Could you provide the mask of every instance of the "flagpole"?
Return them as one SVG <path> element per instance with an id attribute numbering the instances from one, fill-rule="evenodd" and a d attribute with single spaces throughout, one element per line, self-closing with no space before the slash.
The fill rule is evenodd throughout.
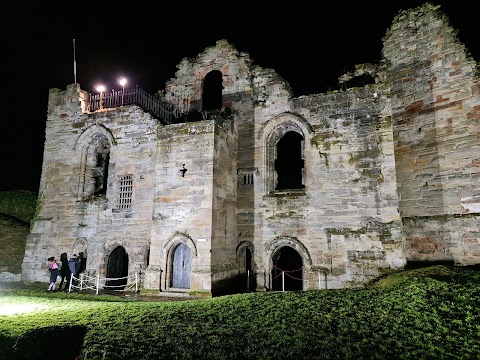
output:
<path id="1" fill-rule="evenodd" d="M 74 65 L 74 82 L 76 85 L 76 66 L 75 49 L 75 39 L 73 39 L 73 49 Z"/>

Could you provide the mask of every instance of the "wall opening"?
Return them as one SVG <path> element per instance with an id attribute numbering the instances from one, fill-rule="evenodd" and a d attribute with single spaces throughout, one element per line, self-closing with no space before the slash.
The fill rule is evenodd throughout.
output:
<path id="1" fill-rule="evenodd" d="M 213 70 L 206 75 L 204 79 L 203 85 L 202 104 L 202 111 L 207 111 L 221 109 L 222 105 L 223 78 L 221 72 L 217 70 Z"/>
<path id="2" fill-rule="evenodd" d="M 303 178 L 304 167 L 303 150 L 303 137 L 295 131 L 289 131 L 283 135 L 276 145 L 276 150 L 275 169 L 277 176 L 277 184 L 275 190 L 294 189 L 304 189 Z"/>
<path id="3" fill-rule="evenodd" d="M 94 195 L 105 195 L 107 190 L 108 170 L 110 154 L 110 147 L 107 139 L 104 139 L 96 144 L 94 153 L 95 165 L 92 169 L 92 175 L 94 183 Z"/>
<path id="4" fill-rule="evenodd" d="M 119 176 L 118 181 L 118 190 L 117 199 L 116 210 L 125 211 L 131 210 L 132 206 L 133 196 L 133 174 L 123 175 Z"/>
<path id="5" fill-rule="evenodd" d="M 291 247 L 287 246 L 283 246 L 274 253 L 272 257 L 273 264 L 272 269 L 272 291 L 290 291 L 303 290 L 303 262 L 299 253 Z"/>
<path id="6" fill-rule="evenodd" d="M 238 290 L 239 292 L 248 291 L 255 291 L 256 287 L 256 277 L 254 273 L 253 254 L 253 250 L 252 252 L 253 244 L 245 242 L 237 248 L 237 252 L 236 259 L 239 270 L 239 279 Z"/>
<path id="7" fill-rule="evenodd" d="M 105 285 L 105 289 L 110 290 L 124 290 L 126 283 L 127 285 L 128 268 L 128 264 L 129 260 L 128 255 L 124 248 L 121 246 L 117 246 L 111 253 L 108 259 L 107 268 L 107 278 L 113 280 L 107 280 Z"/>

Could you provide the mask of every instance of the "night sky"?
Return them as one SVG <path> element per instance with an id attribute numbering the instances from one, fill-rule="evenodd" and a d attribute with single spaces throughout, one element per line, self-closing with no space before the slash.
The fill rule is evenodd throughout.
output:
<path id="1" fill-rule="evenodd" d="M 40 179 L 48 95 L 50 88 L 65 89 L 67 85 L 74 83 L 74 58 L 76 62 L 76 80 L 83 90 L 93 93 L 96 84 L 103 83 L 108 90 L 121 88 L 117 81 L 121 75 L 129 79 L 125 88 L 138 86 L 153 95 L 158 90 L 164 89 L 165 82 L 175 76 L 176 66 L 184 57 L 194 58 L 207 47 L 214 46 L 217 40 L 226 39 L 239 51 L 248 53 L 256 66 L 273 69 L 291 85 L 295 96 L 312 94 L 338 89 L 337 78 L 346 71 L 353 70 L 355 64 L 377 63 L 381 58 L 382 39 L 399 10 L 421 5 L 423 0 L 358 1 L 292 2 L 282 6 L 280 1 L 265 5 L 260 2 L 224 2 L 216 7 L 199 2 L 192 6 L 187 2 L 166 5 L 161 1 L 154 9 L 151 2 L 79 2 L 71 3 L 37 2 L 38 6 L 11 1 L 2 6 L 2 57 L 4 80 L 4 97 L 0 137 L 2 154 L 0 190 L 29 190 L 37 193 Z M 476 60 L 480 62 L 479 22 L 474 0 L 434 0 L 448 16 L 453 27 L 459 30 L 459 37 Z M 73 43 L 75 38 L 75 58 Z"/>

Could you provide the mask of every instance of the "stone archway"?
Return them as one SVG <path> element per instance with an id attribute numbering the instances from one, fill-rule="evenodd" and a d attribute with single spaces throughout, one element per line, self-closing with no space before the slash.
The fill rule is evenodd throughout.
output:
<path id="1" fill-rule="evenodd" d="M 269 121 L 258 135 L 260 141 L 264 144 L 263 159 L 265 173 L 264 177 L 266 194 L 277 191 L 281 191 L 290 187 L 301 191 L 305 188 L 306 180 L 305 176 L 306 172 L 305 165 L 308 161 L 305 158 L 305 145 L 310 139 L 310 137 L 313 133 L 313 128 L 306 120 L 298 116 L 289 113 L 285 113 L 277 116 Z M 291 157 L 292 153 L 296 156 Z"/>
<path id="2" fill-rule="evenodd" d="M 197 256 L 197 249 L 194 241 L 189 236 L 182 233 L 174 233 L 164 245 L 166 262 L 164 272 L 165 270 L 165 276 L 163 282 L 165 290 L 172 287 L 174 274 L 174 267 L 182 265 L 182 271 L 176 275 L 177 279 L 175 283 L 180 279 L 180 273 L 183 278 L 187 271 L 183 269 L 183 265 L 190 266 L 188 273 L 189 275 L 188 284 L 188 288 L 190 288 L 192 262 Z M 183 257 L 188 255 L 190 253 L 190 265 L 186 264 L 180 263 L 180 259 L 184 261 Z M 177 258 L 178 265 L 173 263 Z M 184 279 L 184 284 L 186 284 L 188 280 Z M 178 247 L 183 244 L 182 248 Z M 184 247 L 188 248 L 188 252 Z"/>
<path id="3" fill-rule="evenodd" d="M 110 290 L 124 290 L 126 283 L 127 285 L 128 267 L 129 258 L 124 246 L 117 246 L 110 254 L 108 258 L 107 267 L 107 274 L 106 276 L 107 280 L 105 284 L 105 289 Z"/>
<path id="4" fill-rule="evenodd" d="M 172 276 L 171 287 L 176 288 L 180 288 L 189 289 L 190 287 L 191 267 L 192 257 L 190 248 L 184 243 L 182 242 L 173 249 L 172 254 Z"/>
<path id="5" fill-rule="evenodd" d="M 252 243 L 248 241 L 243 241 L 237 246 L 236 253 L 236 260 L 240 275 L 240 282 L 241 282 L 239 287 L 240 291 L 255 291 L 257 283 L 256 279 L 254 261 L 253 262 L 254 254 L 254 248 Z"/>
<path id="6" fill-rule="evenodd" d="M 74 150 L 80 152 L 80 167 L 78 193 L 79 198 L 88 198 L 89 196 L 100 195 L 105 196 L 107 191 L 108 174 L 111 146 L 115 141 L 113 136 L 108 129 L 100 125 L 93 125 L 83 132 L 78 138 L 74 146 Z"/>
<path id="7" fill-rule="evenodd" d="M 283 246 L 275 250 L 272 256 L 272 272 L 271 270 L 272 288 L 273 291 L 288 291 L 303 290 L 303 261 L 301 255 L 296 250 L 289 246 Z"/>
<path id="8" fill-rule="evenodd" d="M 287 290 L 304 290 L 305 268 L 312 266 L 312 260 L 308 250 L 299 239 L 292 237 L 279 237 L 270 241 L 265 248 L 265 258 L 266 273 L 265 286 L 272 290 Z M 290 279 L 282 285 L 282 270 L 284 279 Z"/>

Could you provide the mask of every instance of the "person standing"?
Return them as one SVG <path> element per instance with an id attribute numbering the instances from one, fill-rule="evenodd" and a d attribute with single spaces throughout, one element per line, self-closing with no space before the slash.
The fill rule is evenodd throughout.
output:
<path id="1" fill-rule="evenodd" d="M 86 262 L 87 258 L 85 257 L 83 252 L 79 252 L 78 258 L 79 262 L 79 269 L 77 278 L 78 277 L 79 277 L 81 273 L 85 271 L 86 267 Z"/>
<path id="2" fill-rule="evenodd" d="M 50 273 L 50 282 L 47 291 L 50 292 L 55 290 L 55 284 L 57 280 L 57 278 L 59 274 L 59 267 L 54 257 L 50 257 L 46 260 L 48 260 L 48 269 Z"/>
<path id="3" fill-rule="evenodd" d="M 77 257 L 74 253 L 68 262 L 68 266 L 71 273 L 72 278 L 71 281 L 72 286 L 76 286 L 78 281 L 79 262 Z"/>
<path id="4" fill-rule="evenodd" d="M 69 268 L 69 260 L 67 256 L 67 253 L 63 252 L 65 253 L 62 253 L 60 258 L 61 264 L 60 275 L 61 279 L 60 280 L 60 284 L 58 290 L 62 290 L 62 286 L 65 280 L 65 282 L 64 291 L 68 291 L 69 285 L 70 284 L 71 272 Z"/>

